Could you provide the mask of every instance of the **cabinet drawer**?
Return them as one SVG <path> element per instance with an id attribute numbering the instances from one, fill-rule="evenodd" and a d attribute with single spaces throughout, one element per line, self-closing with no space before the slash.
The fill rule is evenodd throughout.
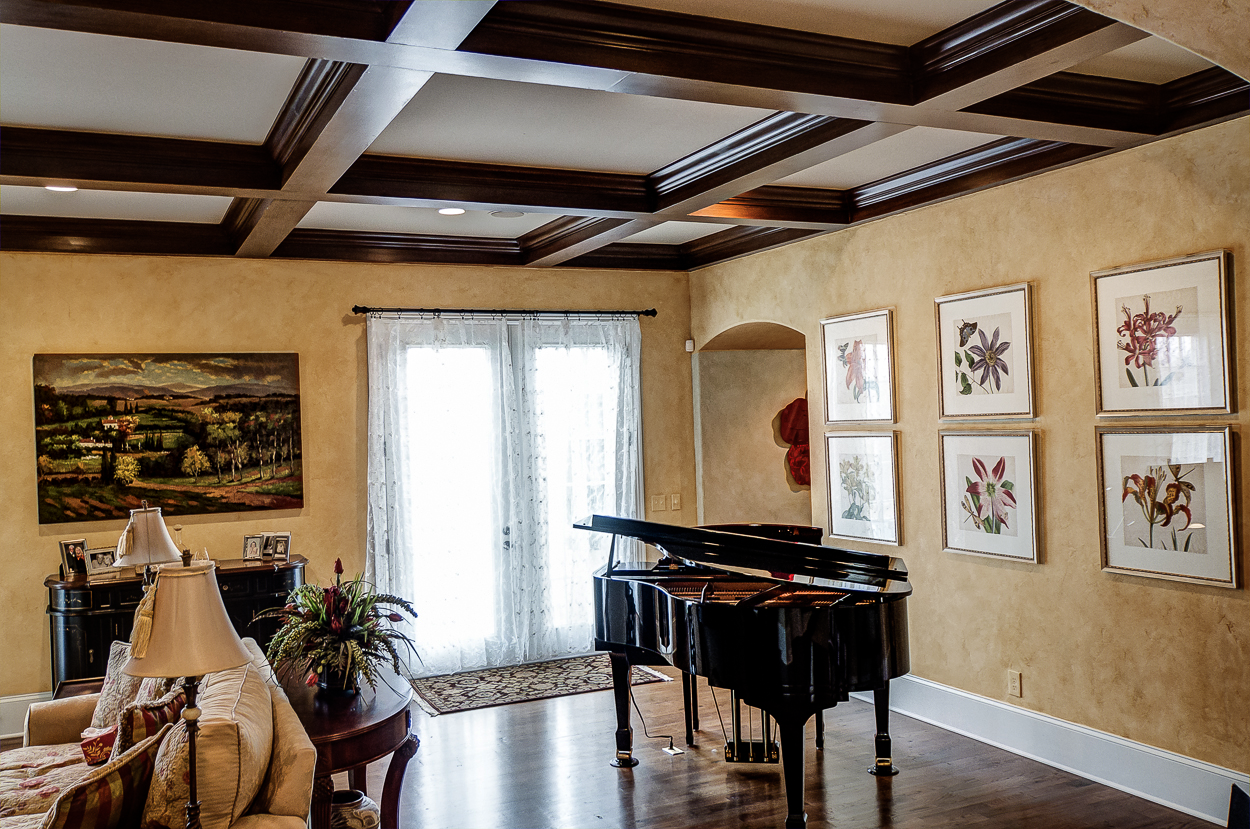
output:
<path id="1" fill-rule="evenodd" d="M 88 610 L 93 608 L 92 592 L 88 590 L 58 590 L 52 591 L 51 600 L 52 608 L 56 610 Z"/>

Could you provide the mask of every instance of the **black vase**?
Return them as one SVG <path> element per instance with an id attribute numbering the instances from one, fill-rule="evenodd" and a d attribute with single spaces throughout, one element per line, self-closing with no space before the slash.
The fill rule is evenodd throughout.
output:
<path id="1" fill-rule="evenodd" d="M 320 673 L 317 682 L 320 694 L 327 696 L 336 697 L 350 696 L 356 694 L 358 689 L 358 678 L 355 672 L 347 672 L 331 667 Z"/>

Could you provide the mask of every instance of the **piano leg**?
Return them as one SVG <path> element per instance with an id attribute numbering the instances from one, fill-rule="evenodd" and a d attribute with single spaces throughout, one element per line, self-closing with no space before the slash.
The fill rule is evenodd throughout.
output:
<path id="1" fill-rule="evenodd" d="M 784 829 L 805 829 L 807 817 L 804 808 L 805 724 L 808 716 L 790 714 L 782 717 L 773 717 L 777 720 L 782 752 L 783 774 L 787 804 L 787 816 Z"/>
<path id="2" fill-rule="evenodd" d="M 889 713 L 889 687 L 887 679 L 886 685 L 873 691 L 876 723 L 875 748 L 876 758 L 874 766 L 869 769 L 869 773 L 879 776 L 892 776 L 897 775 L 899 770 L 892 765 L 892 747 L 888 729 Z"/>
<path id="3" fill-rule="evenodd" d="M 697 727 L 697 706 L 695 686 L 697 679 L 684 671 L 682 673 L 684 715 L 686 731 L 686 745 L 694 745 L 694 731 Z"/>
<path id="4" fill-rule="evenodd" d="M 630 665 L 626 653 L 609 652 L 613 681 L 613 686 L 618 726 L 615 734 L 616 744 L 616 756 L 611 765 L 620 768 L 630 768 L 638 765 L 638 761 L 632 757 L 632 728 L 630 724 Z"/>
<path id="5" fill-rule="evenodd" d="M 817 711 L 815 714 L 815 745 L 818 750 L 823 750 L 824 746 L 824 722 L 823 711 Z"/>

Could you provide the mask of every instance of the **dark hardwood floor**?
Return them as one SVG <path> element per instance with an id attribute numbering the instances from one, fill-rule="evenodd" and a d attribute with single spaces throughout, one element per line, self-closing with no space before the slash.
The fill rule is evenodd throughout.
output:
<path id="1" fill-rule="evenodd" d="M 701 727 L 695 747 L 684 746 L 680 682 L 635 687 L 635 697 L 651 734 L 673 734 L 684 755 L 664 754 L 667 739 L 647 739 L 634 715 L 636 769 L 612 768 L 614 715 L 611 693 L 606 691 L 431 717 L 414 706 L 413 727 L 422 743 L 408 768 L 401 804 L 403 829 L 486 829 L 618 827 L 780 829 L 785 819 L 780 767 L 732 765 L 722 762 L 723 740 L 712 697 L 700 683 Z M 880 827 L 1057 829 L 1099 827 L 1122 829 L 1210 828 L 1213 824 L 906 717 L 892 715 L 895 763 L 902 772 L 895 778 L 877 778 L 865 773 L 872 760 L 873 717 L 871 705 L 852 699 L 826 714 L 826 749 L 816 751 L 810 722 L 806 764 L 808 827 Z M 369 767 L 369 793 L 380 796 L 385 762 Z M 718 692 L 722 712 L 728 717 L 728 693 Z"/>

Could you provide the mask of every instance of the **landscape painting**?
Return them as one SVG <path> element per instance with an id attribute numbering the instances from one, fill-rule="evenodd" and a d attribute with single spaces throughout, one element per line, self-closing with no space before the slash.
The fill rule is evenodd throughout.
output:
<path id="1" fill-rule="evenodd" d="M 166 516 L 301 508 L 303 501 L 298 353 L 253 353 L 249 354 L 179 354 L 35 355 L 33 361 L 34 403 L 39 524 L 51 524 L 125 518 L 145 500 Z"/>

